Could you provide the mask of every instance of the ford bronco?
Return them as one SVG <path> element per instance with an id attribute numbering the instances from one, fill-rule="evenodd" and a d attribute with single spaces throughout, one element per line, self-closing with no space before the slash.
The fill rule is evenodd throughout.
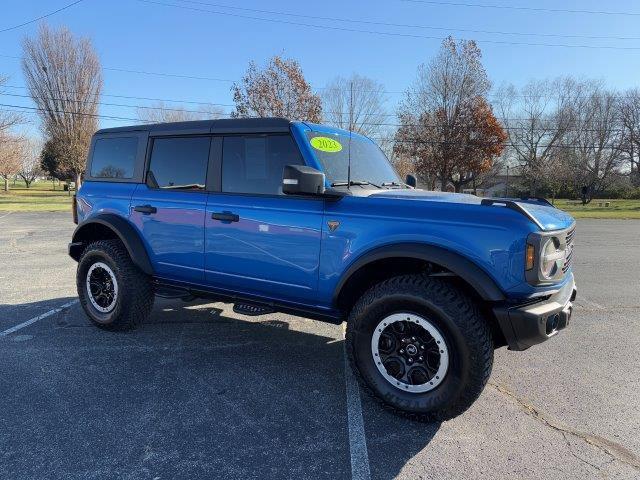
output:
<path id="1" fill-rule="evenodd" d="M 427 191 L 415 188 L 415 177 L 400 178 L 376 144 L 364 136 L 331 127 L 276 118 L 210 120 L 102 129 L 93 136 L 85 177 L 74 204 L 76 228 L 68 251 L 77 262 L 77 289 L 82 307 L 93 324 L 105 329 L 129 329 L 141 323 L 150 314 L 155 295 L 176 298 L 205 298 L 232 303 L 236 312 L 249 315 L 283 312 L 339 324 L 346 322 L 346 350 L 355 374 L 365 389 L 393 411 L 421 421 L 445 420 L 464 412 L 480 394 L 490 375 L 495 347 L 523 350 L 554 336 L 568 325 L 576 292 L 571 266 L 575 221 L 542 199 L 483 199 L 470 195 Z"/>

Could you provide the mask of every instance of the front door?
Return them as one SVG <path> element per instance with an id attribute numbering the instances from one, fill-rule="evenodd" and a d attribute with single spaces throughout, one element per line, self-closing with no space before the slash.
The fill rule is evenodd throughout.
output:
<path id="1" fill-rule="evenodd" d="M 210 145 L 211 140 L 209 136 L 194 136 L 190 137 L 159 137 L 152 140 L 146 183 L 138 185 L 131 200 L 131 220 L 137 226 L 146 245 L 155 273 L 160 277 L 191 282 L 202 283 L 204 276 L 204 225 L 207 196 L 205 188 Z"/>
<path id="2" fill-rule="evenodd" d="M 285 165 L 304 163 L 293 138 L 287 134 L 241 135 L 225 137 L 223 142 L 221 186 L 222 192 L 209 194 L 206 213 L 205 277 L 212 286 L 267 298 L 276 298 L 304 304 L 314 304 L 317 286 L 323 206 L 323 199 L 290 197 L 283 195 L 281 190 L 282 174 Z"/>

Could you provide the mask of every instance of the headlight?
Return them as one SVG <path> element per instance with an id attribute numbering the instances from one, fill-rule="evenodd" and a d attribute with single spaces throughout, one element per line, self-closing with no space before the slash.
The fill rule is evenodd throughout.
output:
<path id="1" fill-rule="evenodd" d="M 546 279 L 551 279 L 555 277 L 562 266 L 561 263 L 564 258 L 564 251 L 560 249 L 560 240 L 555 237 L 548 237 L 541 246 L 540 269 L 541 275 Z"/>
<path id="2" fill-rule="evenodd" d="M 542 285 L 547 285 L 561 281 L 565 274 L 563 269 L 566 258 L 567 243 L 566 239 L 567 233 L 564 231 L 559 233 L 534 232 L 530 234 L 527 239 L 525 253 L 525 277 L 528 283 L 535 286 Z"/>

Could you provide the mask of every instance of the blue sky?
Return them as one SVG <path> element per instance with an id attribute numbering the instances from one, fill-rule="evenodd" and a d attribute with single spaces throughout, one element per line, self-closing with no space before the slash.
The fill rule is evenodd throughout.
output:
<path id="1" fill-rule="evenodd" d="M 92 38 L 104 66 L 104 94 L 231 104 L 230 81 L 240 79 L 250 60 L 263 64 L 272 54 L 283 54 L 299 61 L 307 78 L 314 87 L 321 88 L 337 75 L 347 76 L 354 72 L 371 77 L 383 83 L 388 91 L 388 107 L 392 113 L 403 91 L 413 79 L 418 65 L 429 61 L 435 54 L 444 35 L 476 39 L 483 52 L 484 65 L 495 87 L 506 81 L 519 86 L 534 78 L 547 78 L 567 75 L 604 80 L 610 88 L 623 89 L 640 84 L 640 5 L 633 1 L 565 1 L 450 0 L 448 5 L 397 0 L 295 2 L 290 0 L 257 1 L 203 0 L 155 0 L 151 3 L 134 0 L 86 0 L 50 17 L 46 20 L 53 25 L 67 25 L 74 33 Z M 5 57 L 21 55 L 20 40 L 36 31 L 37 23 L 0 34 L 0 74 L 10 76 L 9 86 L 24 86 L 18 59 Z M 52 0 L 44 1 L 4 0 L 0 22 L 0 31 L 69 4 L 73 0 Z M 595 14 L 490 8 L 485 5 L 494 5 L 576 10 L 602 10 L 632 13 L 636 15 Z M 135 108 L 102 106 L 100 114 L 136 118 Z M 324 20 L 320 17 L 434 27 L 438 29 L 416 28 Z M 203 77 L 208 79 L 193 79 L 122 72 L 113 69 L 124 69 Z M 616 49 L 520 45 L 514 43 L 566 44 L 616 47 Z M 31 105 L 30 99 L 3 95 L 0 104 Z M 633 37 L 637 40 L 553 37 L 549 35 Z M 104 98 L 105 102 L 149 104 L 142 100 Z M 463 32 L 459 30 L 529 33 L 537 35 L 523 35 Z M 239 8 L 275 11 L 303 16 L 288 16 L 243 10 Z M 392 32 L 400 35 L 391 35 L 346 31 L 340 29 Z M 121 125 L 128 122 L 101 120 L 101 126 Z M 27 94 L 20 88 L 7 88 L 4 93 Z M 449 3 L 482 4 L 486 7 L 456 6 Z M 245 17 L 273 18 L 279 22 L 262 21 Z M 208 13 L 200 10 L 224 12 L 232 15 Z M 158 3 L 178 5 L 188 8 L 169 7 Z"/>

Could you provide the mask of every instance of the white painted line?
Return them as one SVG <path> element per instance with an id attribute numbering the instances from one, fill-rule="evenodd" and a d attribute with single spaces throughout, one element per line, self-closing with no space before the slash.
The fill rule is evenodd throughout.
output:
<path id="1" fill-rule="evenodd" d="M 344 353 L 347 414 L 351 465 L 352 480 L 370 480 L 371 476 L 370 469 L 363 418 L 359 386 L 351 370 L 347 357 L 345 348 Z"/>
<path id="2" fill-rule="evenodd" d="M 41 320 L 57 313 L 77 303 L 80 300 L 76 299 L 40 315 L 8 329 L 4 331 L 0 332 L 0 338 L 6 336 L 30 325 Z"/>
<path id="3" fill-rule="evenodd" d="M 11 211 L 5 214 L 0 216 L 0 219 L 4 218 L 8 216 L 14 212 Z"/>

